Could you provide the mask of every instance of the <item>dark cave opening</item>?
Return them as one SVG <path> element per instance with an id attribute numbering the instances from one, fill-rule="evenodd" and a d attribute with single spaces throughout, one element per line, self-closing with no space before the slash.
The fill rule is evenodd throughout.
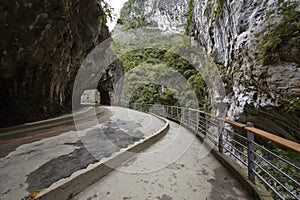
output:
<path id="1" fill-rule="evenodd" d="M 106 105 L 111 105 L 111 100 L 109 91 L 108 91 L 102 90 L 104 91 L 100 91 L 100 101 L 101 103 L 99 104 Z"/>

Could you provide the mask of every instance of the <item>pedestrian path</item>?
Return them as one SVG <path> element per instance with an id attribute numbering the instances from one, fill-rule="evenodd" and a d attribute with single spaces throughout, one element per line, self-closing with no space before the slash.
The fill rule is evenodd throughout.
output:
<path id="1" fill-rule="evenodd" d="M 192 132 L 171 121 L 169 133 L 159 141 L 134 157 L 124 165 L 106 176 L 76 196 L 75 200 L 97 199 L 106 200 L 139 200 L 143 199 L 152 200 L 177 200 L 226 199 L 247 200 L 252 198 L 236 179 L 210 154 L 208 149 L 200 142 Z"/>

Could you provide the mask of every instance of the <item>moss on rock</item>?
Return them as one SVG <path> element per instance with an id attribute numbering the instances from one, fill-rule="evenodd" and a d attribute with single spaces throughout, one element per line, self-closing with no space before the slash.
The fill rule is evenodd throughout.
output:
<path id="1" fill-rule="evenodd" d="M 269 29 L 267 33 L 263 35 L 262 40 L 259 44 L 259 50 L 261 51 L 261 55 L 259 57 L 260 61 L 265 65 L 278 63 L 281 60 L 285 61 L 294 62 L 300 64 L 299 58 L 300 46 L 300 11 L 296 8 L 300 6 L 300 2 L 292 1 L 290 2 L 284 2 L 274 11 L 268 13 L 267 16 L 266 23 L 269 23 L 277 15 L 281 16 L 281 21 L 274 25 L 270 24 Z M 291 57 L 286 54 L 286 49 L 290 49 L 290 52 L 295 55 Z"/>

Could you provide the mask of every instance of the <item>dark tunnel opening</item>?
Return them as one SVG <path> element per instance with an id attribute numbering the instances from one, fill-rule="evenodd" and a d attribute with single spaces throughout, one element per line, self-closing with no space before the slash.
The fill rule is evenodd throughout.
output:
<path id="1" fill-rule="evenodd" d="M 100 101 L 102 105 L 111 105 L 111 100 L 109 91 L 100 91 Z"/>

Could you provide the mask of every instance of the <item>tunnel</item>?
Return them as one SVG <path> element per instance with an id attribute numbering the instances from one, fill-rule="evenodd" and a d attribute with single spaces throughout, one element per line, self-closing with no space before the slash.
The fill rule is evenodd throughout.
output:
<path id="1" fill-rule="evenodd" d="M 102 90 L 101 92 L 100 90 L 100 104 L 105 105 L 111 105 L 111 100 L 109 91 Z"/>

